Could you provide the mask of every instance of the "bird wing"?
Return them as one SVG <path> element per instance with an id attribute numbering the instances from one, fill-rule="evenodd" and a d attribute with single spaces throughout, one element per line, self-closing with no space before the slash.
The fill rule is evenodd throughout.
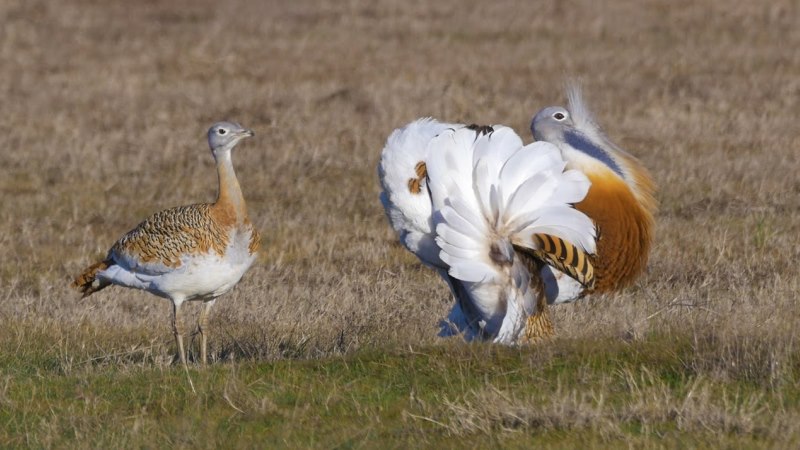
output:
<path id="1" fill-rule="evenodd" d="M 562 271 L 557 269 L 550 265 L 544 264 L 540 269 L 540 275 L 542 278 L 545 290 L 546 300 L 548 304 L 560 304 L 573 302 L 582 298 L 588 292 L 586 286 Z"/>
<path id="2" fill-rule="evenodd" d="M 535 258 L 568 275 L 575 280 L 588 289 L 592 289 L 595 283 L 594 268 L 588 254 L 569 242 L 554 236 L 542 233 L 540 234 L 535 234 L 533 238 L 539 248 L 535 249 L 526 249 L 517 247 L 517 251 L 527 252 Z"/>
<path id="3" fill-rule="evenodd" d="M 514 342 L 525 323 L 524 319 L 534 311 L 537 293 L 530 289 L 532 276 L 538 276 L 538 272 L 529 269 L 516 253 L 518 247 L 549 255 L 548 248 L 535 236 L 544 234 L 556 237 L 583 251 L 593 252 L 595 248 L 595 229 L 590 219 L 571 205 L 585 198 L 590 183 L 579 171 L 564 171 L 565 164 L 556 146 L 539 142 L 524 147 L 520 138 L 510 128 L 498 126 L 490 133 L 482 135 L 468 128 L 444 131 L 430 141 L 427 168 L 432 202 L 436 241 L 441 250 L 439 257 L 446 264 L 453 283 L 462 283 L 474 310 L 483 316 L 484 330 L 501 342 Z"/>
<path id="4" fill-rule="evenodd" d="M 194 204 L 160 211 L 142 222 L 117 241 L 109 252 L 109 256 L 115 263 L 136 274 L 149 275 L 158 275 L 174 270 L 182 265 L 182 256 L 206 254 L 213 252 L 220 256 L 224 255 L 228 237 L 211 218 L 209 212 L 210 204 Z"/>
<path id="5" fill-rule="evenodd" d="M 588 179 L 578 171 L 564 169 L 565 164 L 555 146 L 540 141 L 524 147 L 512 129 L 498 126 L 493 133 L 476 138 L 469 130 L 446 131 L 432 140 L 430 146 L 437 148 L 429 155 L 428 172 L 435 215 L 437 241 L 442 249 L 441 259 L 450 266 L 450 274 L 459 280 L 475 282 L 491 279 L 492 268 L 500 261 L 511 258 L 514 246 L 546 252 L 542 240 L 535 237 L 544 234 L 571 243 L 572 247 L 592 254 L 595 250 L 595 231 L 593 221 L 571 205 L 585 198 L 589 185 Z M 521 174 L 520 167 L 528 169 Z"/>
<path id="6" fill-rule="evenodd" d="M 380 197 L 390 224 L 397 233 L 401 243 L 424 263 L 438 267 L 444 267 L 439 257 L 439 249 L 436 244 L 431 219 L 433 214 L 430 193 L 427 184 L 426 162 L 428 158 L 429 142 L 436 136 L 447 129 L 461 127 L 455 124 L 442 123 L 430 118 L 422 118 L 394 131 L 389 137 L 383 149 L 378 167 L 378 173 L 382 189 Z"/>

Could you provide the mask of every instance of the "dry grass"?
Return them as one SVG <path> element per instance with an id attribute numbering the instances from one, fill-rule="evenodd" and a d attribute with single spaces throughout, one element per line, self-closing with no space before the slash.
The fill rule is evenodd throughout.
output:
<path id="1" fill-rule="evenodd" d="M 641 434 L 655 434 L 651 427 L 674 421 L 679 432 L 711 432 L 744 436 L 755 434 L 783 440 L 788 432 L 797 433 L 795 422 L 798 414 L 769 411 L 761 395 L 749 394 L 741 398 L 736 394 L 716 392 L 709 382 L 699 379 L 688 380 L 687 391 L 676 395 L 674 388 L 665 384 L 644 369 L 641 374 L 624 373 L 632 391 L 627 403 L 619 405 L 608 404 L 606 392 L 613 389 L 607 380 L 592 388 L 572 388 L 568 390 L 561 388 L 538 397 L 520 398 L 512 392 L 505 392 L 491 385 L 469 393 L 459 400 L 441 399 L 445 407 L 442 422 L 435 421 L 453 435 L 481 433 L 490 434 L 499 430 L 508 431 L 525 430 L 532 432 L 591 429 L 607 436 L 624 436 L 626 427 L 634 423 L 641 427 Z"/>
<path id="2" fill-rule="evenodd" d="M 35 371 L 56 368 L 57 373 L 94 372 L 110 366 L 164 367 L 172 354 L 167 302 L 138 292 L 112 288 L 81 302 L 66 281 L 146 215 L 169 206 L 213 199 L 216 180 L 203 132 L 215 120 L 230 118 L 255 129 L 257 136 L 237 149 L 234 160 L 252 215 L 265 238 L 262 256 L 237 289 L 221 300 L 212 315 L 211 353 L 215 360 L 320 358 L 368 350 L 437 345 L 436 324 L 449 308 L 447 288 L 396 244 L 377 199 L 376 162 L 385 137 L 396 127 L 425 114 L 453 121 L 505 123 L 527 136 L 528 121 L 538 108 L 563 101 L 561 89 L 566 76 L 579 78 L 600 121 L 615 140 L 645 161 L 660 185 L 657 239 L 648 274 L 634 287 L 618 295 L 556 308 L 555 322 L 561 337 L 553 343 L 619 340 L 636 345 L 656 335 L 692 343 L 684 366 L 695 394 L 662 399 L 658 382 L 625 408 L 604 406 L 602 383 L 582 393 L 570 388 L 544 400 L 548 407 L 535 413 L 526 409 L 531 400 L 488 388 L 457 399 L 444 396 L 454 416 L 444 424 L 457 433 L 507 426 L 508 416 L 529 428 L 590 426 L 618 434 L 622 416 L 673 416 L 682 430 L 705 428 L 748 433 L 765 407 L 757 395 L 748 392 L 742 406 L 726 407 L 730 394 L 713 397 L 714 383 L 745 382 L 764 390 L 797 389 L 800 276 L 794 264 L 800 256 L 800 51 L 800 8 L 795 1 L 577 1 L 465 3 L 452 1 L 236 2 L 6 1 L 0 4 L 0 147 L 5 150 L 0 172 L 0 333 L 5 351 L 29 352 Z M 0 366 L 0 406 L 13 384 Z M 496 412 L 474 407 L 487 397 L 507 406 Z M 798 411 L 787 399 L 786 417 L 797 417 Z M 248 406 L 270 410 L 270 400 Z"/>

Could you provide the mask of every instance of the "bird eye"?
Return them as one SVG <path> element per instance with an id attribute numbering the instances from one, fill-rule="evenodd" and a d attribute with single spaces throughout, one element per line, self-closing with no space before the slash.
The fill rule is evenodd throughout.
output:
<path id="1" fill-rule="evenodd" d="M 563 113 L 559 112 L 558 112 L 553 115 L 553 116 L 556 120 L 560 121 L 565 119 L 566 116 Z"/>
<path id="2" fill-rule="evenodd" d="M 218 134 L 220 135 L 224 135 L 226 134 L 226 130 L 224 129 L 218 129 Z"/>

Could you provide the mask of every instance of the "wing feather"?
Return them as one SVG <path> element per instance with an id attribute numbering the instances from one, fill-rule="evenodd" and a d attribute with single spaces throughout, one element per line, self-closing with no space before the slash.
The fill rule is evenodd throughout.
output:
<path id="1" fill-rule="evenodd" d="M 427 174 L 425 182 L 429 192 L 422 226 L 415 230 L 434 239 L 439 252 L 437 256 L 439 270 L 445 271 L 458 305 L 470 327 L 482 327 L 474 334 L 495 337 L 505 343 L 513 343 L 524 326 L 524 319 L 535 310 L 535 289 L 530 288 L 532 277 L 539 277 L 539 266 L 530 264 L 531 256 L 515 256 L 516 252 L 525 250 L 546 263 L 566 264 L 572 262 L 579 249 L 593 253 L 595 230 L 591 220 L 571 205 L 584 199 L 590 181 L 578 171 L 565 170 L 566 163 L 557 148 L 541 141 L 525 147 L 517 134 L 507 127 L 495 126 L 492 132 L 482 134 L 488 127 L 476 128 L 453 126 L 436 129 L 439 133 L 428 137 L 424 150 L 414 149 L 426 164 Z M 383 201 L 391 220 L 391 210 L 398 207 L 392 196 L 392 184 L 382 181 L 384 188 Z M 553 235 L 560 245 L 545 251 L 536 235 Z M 409 161 L 406 165 L 410 177 L 412 165 Z"/>

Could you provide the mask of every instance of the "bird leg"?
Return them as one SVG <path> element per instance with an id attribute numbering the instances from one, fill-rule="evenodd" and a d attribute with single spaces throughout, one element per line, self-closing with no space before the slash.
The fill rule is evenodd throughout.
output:
<path id="1" fill-rule="evenodd" d="M 208 315 L 210 310 L 214 303 L 214 299 L 210 301 L 206 302 L 200 314 L 198 321 L 198 330 L 201 336 L 201 361 L 204 366 L 207 362 L 207 347 L 208 325 Z"/>
<path id="2" fill-rule="evenodd" d="M 537 301 L 537 311 L 528 318 L 525 329 L 525 333 L 522 341 L 529 344 L 533 344 L 555 335 L 553 325 L 549 313 L 544 291 L 543 289 Z"/>
<path id="3" fill-rule="evenodd" d="M 184 367 L 187 367 L 186 357 L 183 344 L 183 325 L 179 318 L 179 314 L 180 303 L 176 302 L 173 302 L 173 310 L 172 325 L 173 331 L 178 349 L 179 356 L 180 360 Z"/>

